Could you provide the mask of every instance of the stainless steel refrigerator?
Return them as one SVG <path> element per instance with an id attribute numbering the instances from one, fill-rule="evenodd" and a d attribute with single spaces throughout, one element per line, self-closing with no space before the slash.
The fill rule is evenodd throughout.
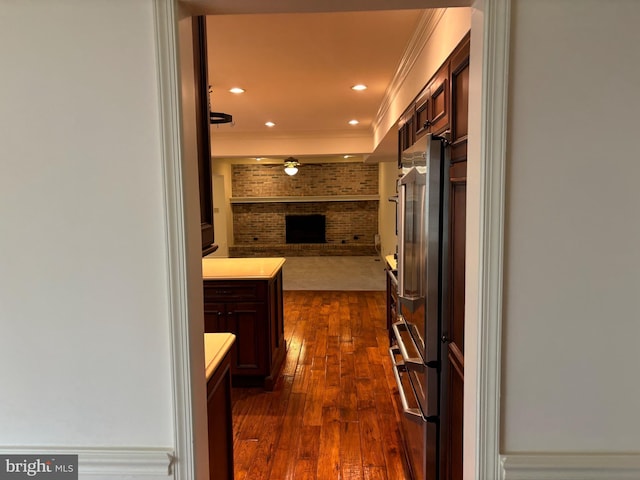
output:
<path id="1" fill-rule="evenodd" d="M 390 351 L 402 406 L 402 430 L 410 466 L 415 480 L 439 480 L 440 432 L 441 349 L 443 298 L 444 293 L 443 262 L 447 231 L 446 227 L 448 195 L 448 184 L 444 176 L 449 164 L 446 138 L 428 135 L 420 139 L 402 154 L 402 176 L 398 181 L 398 289 L 399 311 L 398 320 L 392 327 L 394 338 Z"/>

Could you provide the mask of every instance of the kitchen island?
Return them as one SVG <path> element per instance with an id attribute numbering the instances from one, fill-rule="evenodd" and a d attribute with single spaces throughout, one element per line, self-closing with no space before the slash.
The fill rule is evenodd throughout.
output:
<path id="1" fill-rule="evenodd" d="M 205 332 L 230 332 L 236 336 L 236 347 L 232 350 L 231 363 L 232 382 L 234 386 L 250 386 L 261 385 L 268 390 L 273 389 L 286 354 L 286 343 L 284 339 L 283 303 L 282 290 L 282 268 L 285 262 L 284 258 L 206 258 L 202 260 L 204 299 Z"/>
<path id="2" fill-rule="evenodd" d="M 209 448 L 209 462 L 210 480 L 233 480 L 234 476 L 231 385 L 231 354 L 235 336 L 229 333 L 209 333 L 204 335 L 205 370 L 207 382 L 207 417 Z"/>

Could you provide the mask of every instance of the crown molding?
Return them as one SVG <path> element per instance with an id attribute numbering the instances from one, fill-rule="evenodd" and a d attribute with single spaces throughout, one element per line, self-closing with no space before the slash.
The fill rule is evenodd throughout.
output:
<path id="1" fill-rule="evenodd" d="M 407 77 L 413 68 L 426 44 L 429 40 L 446 11 L 445 8 L 432 9 L 424 10 L 419 18 L 417 26 L 402 56 L 395 73 L 385 92 L 384 96 L 373 123 L 373 130 L 376 131 L 389 110 L 394 100 L 399 93 Z"/>
<path id="2" fill-rule="evenodd" d="M 351 132 L 342 130 L 309 130 L 304 131 L 285 133 L 269 132 L 259 131 L 236 133 L 232 131 L 227 132 L 213 131 L 211 135 L 212 139 L 237 141 L 242 138 L 255 139 L 260 139 L 261 141 L 286 140 L 313 139 L 313 140 L 324 139 L 328 140 L 337 138 L 352 139 L 369 139 L 372 143 L 372 134 L 370 130 L 355 131 Z"/>

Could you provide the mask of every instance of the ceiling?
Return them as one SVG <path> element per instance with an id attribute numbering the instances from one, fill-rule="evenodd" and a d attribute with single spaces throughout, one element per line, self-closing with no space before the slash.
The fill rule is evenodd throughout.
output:
<path id="1" fill-rule="evenodd" d="M 428 4 L 423 0 L 401 0 L 394 2 L 379 0 L 306 1 L 276 0 L 269 1 L 189 0 L 181 2 L 196 14 L 207 13 L 209 80 L 212 90 L 210 101 L 212 110 L 233 115 L 232 124 L 212 125 L 212 150 L 216 156 L 216 138 L 236 139 L 233 154 L 217 153 L 221 156 L 235 157 L 261 155 L 254 146 L 252 152 L 242 150 L 243 142 L 276 136 L 283 139 L 298 137 L 311 138 L 368 137 L 371 150 L 373 146 L 373 124 L 404 54 L 424 11 L 418 8 Z M 353 91 L 350 87 L 359 83 L 367 85 L 367 91 Z M 230 87 L 240 87 L 246 90 L 242 95 L 229 93 Z M 434 0 L 428 6 L 440 6 L 444 1 Z M 272 129 L 264 125 L 267 120 L 276 123 Z M 395 136 L 389 144 L 392 153 L 395 149 Z M 405 8 L 401 10 L 379 10 L 386 7 Z M 347 123 L 353 118 L 360 122 L 354 126 Z M 366 157 L 371 151 L 354 152 Z M 372 8 L 368 11 L 336 11 Z M 469 4 L 463 0 L 457 4 Z"/>
<path id="2" fill-rule="evenodd" d="M 420 11 L 404 11 L 323 13 L 311 14 L 225 15 L 211 16 L 207 18 L 209 71 L 209 82 L 213 89 L 211 100 L 212 110 L 233 114 L 235 132 L 263 133 L 267 128 L 264 122 L 271 121 L 276 124 L 272 129 L 278 132 L 325 132 L 369 130 L 401 57 L 415 27 Z M 234 94 L 227 91 L 234 85 L 246 89 L 245 94 Z M 369 87 L 364 91 L 354 91 L 349 87 L 362 83 Z M 360 123 L 354 127 L 347 123 L 356 118 Z"/>

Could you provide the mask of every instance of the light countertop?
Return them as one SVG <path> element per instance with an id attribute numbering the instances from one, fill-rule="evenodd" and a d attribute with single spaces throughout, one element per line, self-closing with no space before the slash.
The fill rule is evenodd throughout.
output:
<path id="1" fill-rule="evenodd" d="M 202 263 L 203 279 L 269 279 L 274 277 L 282 267 L 286 259 L 278 256 L 273 258 L 206 258 L 202 259 Z"/>
<path id="2" fill-rule="evenodd" d="M 388 255 L 384 257 L 387 263 L 393 270 L 397 269 L 397 261 L 394 257 L 393 255 Z"/>
<path id="3" fill-rule="evenodd" d="M 205 365 L 206 379 L 209 380 L 213 373 L 220 363 L 235 341 L 235 335 L 228 333 L 204 333 L 204 343 Z"/>

